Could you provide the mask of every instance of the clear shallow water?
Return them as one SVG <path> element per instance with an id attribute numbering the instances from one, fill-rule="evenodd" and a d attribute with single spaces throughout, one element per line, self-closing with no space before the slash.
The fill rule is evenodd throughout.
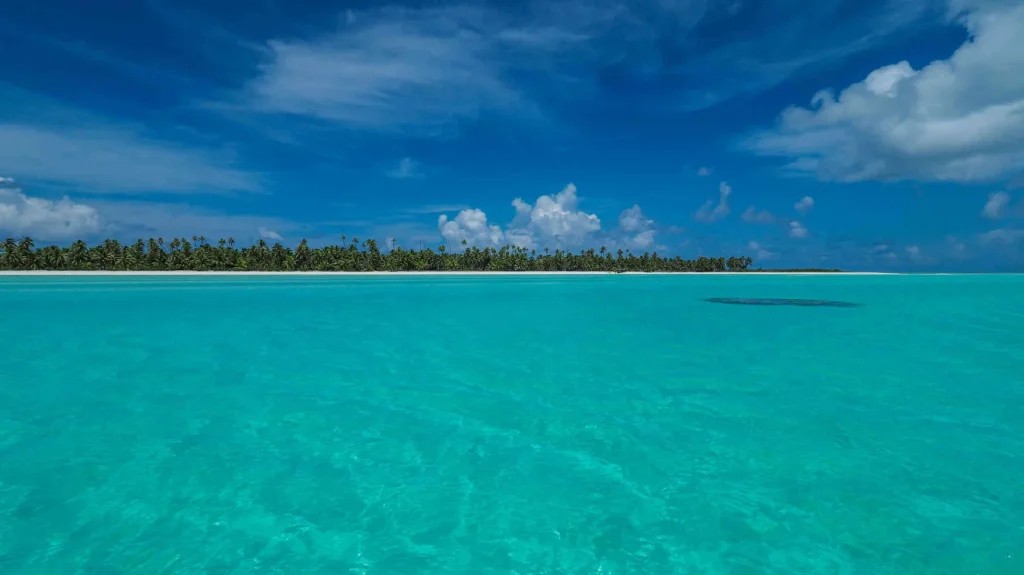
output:
<path id="1" fill-rule="evenodd" d="M 1021 574 L 1024 559 L 1024 276 L 839 277 L 721 276 L 601 276 L 597 277 L 99 278 L 0 278 L 0 574 L 27 574 L 620 574 Z M 716 305 L 707 297 L 810 298 L 861 303 L 859 308 Z"/>

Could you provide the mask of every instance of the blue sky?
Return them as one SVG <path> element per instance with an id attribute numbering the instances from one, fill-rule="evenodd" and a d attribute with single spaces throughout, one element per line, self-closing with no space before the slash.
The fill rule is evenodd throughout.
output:
<path id="1" fill-rule="evenodd" d="M 0 213 L 0 233 L 60 243 L 75 239 L 204 236 L 327 243 L 343 234 L 411 247 L 466 241 L 479 246 L 512 243 L 534 247 L 610 247 L 677 255 L 751 255 L 762 266 L 821 266 L 876 270 L 1005 271 L 1024 269 L 1024 13 L 1024 5 L 1012 0 L 722 0 L 549 0 L 534 2 L 344 2 L 261 0 L 100 0 L 88 3 L 57 0 L 44 3 L 5 3 L 0 9 Z"/>

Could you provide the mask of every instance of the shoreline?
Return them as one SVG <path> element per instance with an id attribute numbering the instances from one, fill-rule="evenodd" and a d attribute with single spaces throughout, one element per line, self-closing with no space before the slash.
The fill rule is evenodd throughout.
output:
<path id="1" fill-rule="evenodd" d="M 578 276 L 628 275 L 645 276 L 720 276 L 724 275 L 751 276 L 779 275 L 840 276 L 908 275 L 888 272 L 704 272 L 614 272 L 598 271 L 594 272 L 536 271 L 511 272 L 505 271 L 377 271 L 368 272 L 304 271 L 54 271 L 42 270 L 22 271 L 0 270 L 0 277 L 31 276 L 78 276 L 82 277 L 95 276 L 150 276 L 154 277 L 169 276 L 294 276 L 339 277 L 362 276 L 506 276 Z"/>

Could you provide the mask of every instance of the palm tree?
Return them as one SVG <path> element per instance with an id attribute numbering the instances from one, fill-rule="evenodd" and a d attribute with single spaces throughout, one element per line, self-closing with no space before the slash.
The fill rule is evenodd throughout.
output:
<path id="1" fill-rule="evenodd" d="M 130 270 L 135 269 L 168 270 L 184 269 L 195 270 L 226 269 L 355 271 L 360 270 L 478 270 L 511 271 L 545 270 L 554 271 L 690 271 L 707 272 L 748 270 L 754 261 L 749 256 L 715 257 L 700 256 L 695 260 L 663 257 L 656 252 L 635 256 L 631 251 L 619 249 L 614 257 L 603 245 L 600 250 L 588 249 L 575 253 L 564 250 L 561 246 L 538 255 L 536 250 L 513 246 L 478 248 L 461 239 L 461 253 L 450 253 L 447 245 L 440 245 L 436 252 L 429 248 L 414 250 L 397 249 L 394 237 L 391 252 L 382 253 L 372 238 L 360 244 L 357 237 L 348 245 L 311 248 L 304 238 L 294 250 L 276 243 L 271 247 L 261 238 L 253 246 L 236 249 L 234 238 L 218 240 L 218 247 L 211 247 L 204 236 L 196 236 L 197 249 L 186 238 L 176 237 L 171 240 L 168 253 L 163 250 L 163 238 L 143 240 L 124 246 L 113 238 L 91 248 L 79 239 L 66 248 L 51 245 L 36 251 L 32 238 L 8 239 L 0 246 L 0 269 L 81 269 Z"/>
<path id="2" fill-rule="evenodd" d="M 16 241 L 12 238 L 7 238 L 4 244 L 4 250 L 3 257 L 0 262 L 4 269 L 17 269 L 20 258 L 19 247 Z"/>

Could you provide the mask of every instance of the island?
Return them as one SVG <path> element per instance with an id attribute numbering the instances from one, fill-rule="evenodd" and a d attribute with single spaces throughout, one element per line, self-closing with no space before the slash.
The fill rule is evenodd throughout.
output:
<path id="1" fill-rule="evenodd" d="M 479 248 L 462 243 L 461 251 L 453 252 L 443 245 L 435 249 L 406 249 L 393 243 L 387 251 L 381 251 L 376 240 L 341 237 L 341 244 L 311 247 L 305 238 L 293 249 L 278 242 L 271 245 L 262 239 L 247 247 L 237 247 L 233 237 L 209 243 L 203 235 L 190 238 L 175 238 L 167 242 L 162 238 L 140 239 L 128 245 L 112 238 L 91 246 L 80 239 L 67 246 L 49 245 L 37 249 L 32 238 L 8 239 L 0 246 L 0 271 L 34 271 L 237 272 L 547 272 L 672 273 L 777 271 L 752 268 L 753 259 L 747 256 L 682 258 L 660 256 L 657 252 L 635 255 L 629 250 L 585 249 L 577 253 L 556 249 L 533 250 L 515 246 Z M 780 270 L 796 273 L 841 271 L 820 269 Z"/>

